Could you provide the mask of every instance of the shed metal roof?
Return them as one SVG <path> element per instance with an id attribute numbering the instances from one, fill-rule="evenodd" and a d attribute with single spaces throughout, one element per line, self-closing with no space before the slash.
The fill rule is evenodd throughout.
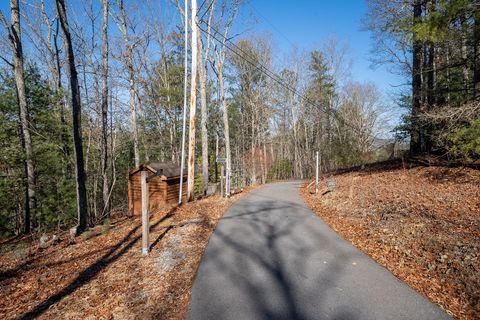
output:
<path id="1" fill-rule="evenodd" d="M 171 162 L 148 162 L 150 163 L 143 164 L 136 168 L 131 170 L 129 174 L 133 174 L 143 169 L 147 169 L 155 173 L 159 172 L 158 175 L 163 176 L 167 178 L 180 176 L 180 166 L 175 163 Z M 186 172 L 184 172 L 185 176 Z"/>

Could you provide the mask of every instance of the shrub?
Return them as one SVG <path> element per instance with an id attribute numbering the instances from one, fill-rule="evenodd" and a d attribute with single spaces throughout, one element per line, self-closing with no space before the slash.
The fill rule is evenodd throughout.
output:
<path id="1" fill-rule="evenodd" d="M 467 126 L 458 129 L 451 134 L 449 138 L 450 145 L 449 148 L 449 152 L 456 156 L 460 156 L 467 159 L 476 158 L 480 155 L 480 119 L 478 119 L 473 121 Z"/>
<path id="2" fill-rule="evenodd" d="M 293 175 L 293 163 L 289 160 L 285 159 L 281 159 L 276 161 L 275 162 L 269 170 L 267 174 L 267 181 L 271 181 L 279 179 L 281 180 L 284 179 L 288 179 L 292 177 Z"/>

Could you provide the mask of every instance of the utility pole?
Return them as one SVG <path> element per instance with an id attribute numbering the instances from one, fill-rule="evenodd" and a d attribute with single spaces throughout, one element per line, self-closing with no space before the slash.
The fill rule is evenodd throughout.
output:
<path id="1" fill-rule="evenodd" d="M 185 147 L 186 125 L 186 113 L 187 105 L 188 69 L 187 71 L 188 65 L 188 5 L 188 0 L 184 0 L 184 46 L 184 93 L 183 116 L 183 123 L 182 138 L 181 155 L 180 178 L 179 195 L 179 199 L 178 203 L 180 204 L 182 203 L 183 189 L 184 164 L 185 154 Z"/>
<path id="2" fill-rule="evenodd" d="M 316 164 L 315 181 L 315 194 L 319 193 L 318 192 L 319 182 L 319 153 L 317 150 L 316 155 Z"/>
<path id="3" fill-rule="evenodd" d="M 189 143 L 188 166 L 188 174 L 187 197 L 188 201 L 193 200 L 194 192 L 195 156 L 195 142 L 196 120 L 196 85 L 198 49 L 197 45 L 198 45 L 197 41 L 198 27 L 196 19 L 197 8 L 197 4 L 196 0 L 192 0 L 191 5 L 192 44 L 192 52 L 191 75 L 191 85 L 190 108 L 189 131 Z"/>

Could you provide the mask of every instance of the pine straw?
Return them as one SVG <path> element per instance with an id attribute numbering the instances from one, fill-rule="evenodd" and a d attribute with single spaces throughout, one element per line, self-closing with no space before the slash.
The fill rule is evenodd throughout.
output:
<path id="1" fill-rule="evenodd" d="M 331 193 L 321 189 L 318 195 L 314 195 L 304 187 L 301 193 L 307 204 L 336 231 L 412 287 L 458 319 L 480 319 L 480 171 L 466 168 L 422 167 L 412 168 L 389 168 L 343 173 L 328 178 L 334 178 L 338 185 Z M 325 185 L 325 177 L 320 185 Z"/>
<path id="2" fill-rule="evenodd" d="M 14 243 L 2 244 L 0 261 L 0 319 L 34 318 L 49 319 L 65 318 L 75 319 L 185 319 L 194 277 L 207 243 L 218 221 L 233 202 L 243 196 L 246 191 L 227 200 L 215 196 L 187 204 L 179 208 L 159 212 L 152 217 L 151 242 L 153 246 L 149 255 L 145 257 L 141 255 L 141 225 L 139 216 L 115 222 L 108 231 L 99 227 L 83 236 L 71 240 L 67 233 L 60 234 L 59 240 L 44 249 L 39 249 L 37 241 L 28 243 L 16 239 Z"/>

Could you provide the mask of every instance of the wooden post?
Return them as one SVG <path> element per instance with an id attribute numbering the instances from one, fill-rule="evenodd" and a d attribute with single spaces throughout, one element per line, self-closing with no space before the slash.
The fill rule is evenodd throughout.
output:
<path id="1" fill-rule="evenodd" d="M 141 171 L 141 183 L 142 205 L 142 254 L 147 255 L 149 251 L 149 197 L 149 193 L 147 181 L 147 171 Z"/>
<path id="2" fill-rule="evenodd" d="M 319 193 L 318 192 L 319 182 L 319 153 L 317 150 L 316 155 L 316 163 L 315 180 L 315 194 Z"/>

